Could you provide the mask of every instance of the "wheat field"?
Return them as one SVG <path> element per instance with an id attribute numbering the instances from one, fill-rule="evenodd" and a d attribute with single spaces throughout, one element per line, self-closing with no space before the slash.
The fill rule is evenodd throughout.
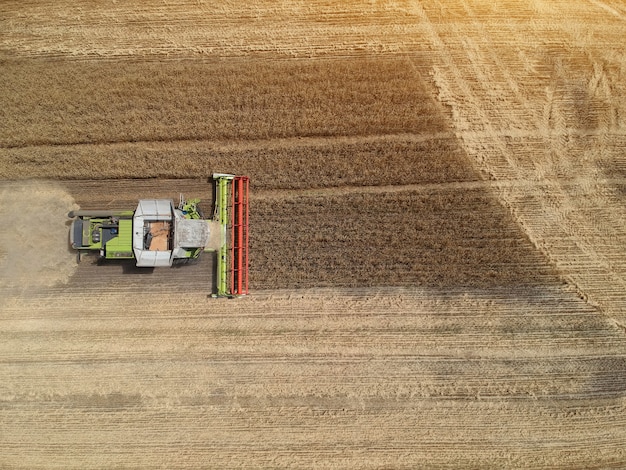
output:
<path id="1" fill-rule="evenodd" d="M 219 1 L 61 2 L 2 2 L 0 10 L 0 252 L 0 468 L 622 468 L 626 466 L 626 250 L 626 107 L 625 4 L 617 0 L 533 1 L 431 0 L 238 2 Z M 127 263 L 98 263 L 88 256 L 78 265 L 68 245 L 68 210 L 134 207 L 138 198 L 200 197 L 210 206 L 212 172 L 250 175 L 250 296 L 233 300 L 208 298 L 214 267 L 211 255 L 190 266 L 146 272 Z"/>

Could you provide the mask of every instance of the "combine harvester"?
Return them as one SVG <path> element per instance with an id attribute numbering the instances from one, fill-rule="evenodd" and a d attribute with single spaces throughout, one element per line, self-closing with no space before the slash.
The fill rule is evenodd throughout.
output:
<path id="1" fill-rule="evenodd" d="M 248 207 L 249 177 L 226 174 L 214 174 L 215 192 L 215 211 L 212 219 L 204 219 L 198 208 L 199 199 L 185 201 L 182 195 L 178 206 L 170 199 L 140 199 L 136 211 L 93 211 L 85 210 L 73 211 L 68 214 L 73 219 L 70 230 L 70 241 L 72 248 L 78 250 L 78 260 L 82 253 L 99 252 L 100 259 L 135 259 L 137 267 L 167 267 L 197 259 L 203 251 L 212 251 L 217 253 L 216 286 L 212 295 L 218 297 L 234 297 L 248 294 Z"/>

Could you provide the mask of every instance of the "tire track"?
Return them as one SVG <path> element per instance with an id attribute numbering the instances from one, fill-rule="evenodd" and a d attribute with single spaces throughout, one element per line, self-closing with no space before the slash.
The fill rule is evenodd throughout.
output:
<path id="1" fill-rule="evenodd" d="M 620 222 L 625 215 L 620 203 L 603 195 L 610 192 L 610 183 L 602 179 L 598 165 L 611 154 L 611 142 L 620 142 L 622 135 L 614 126 L 593 129 L 601 145 L 596 154 L 591 156 L 570 134 L 572 112 L 568 107 L 568 94 L 573 94 L 573 82 L 567 76 L 574 73 L 572 68 L 564 70 L 564 62 L 557 60 L 547 80 L 539 77 L 539 83 L 547 83 L 547 101 L 542 112 L 521 95 L 508 69 L 517 66 L 515 61 L 506 64 L 501 58 L 510 51 L 499 47 L 497 54 L 492 47 L 496 40 L 502 40 L 491 27 L 490 19 L 482 17 L 474 11 L 468 2 L 459 2 L 457 6 L 468 20 L 451 30 L 444 29 L 439 33 L 422 6 L 415 7 L 415 11 L 425 25 L 431 42 L 438 52 L 433 71 L 433 78 L 440 91 L 440 100 L 450 105 L 459 140 L 480 169 L 497 180 L 532 179 L 546 183 L 527 188 L 503 187 L 496 193 L 534 243 L 562 272 L 566 280 L 576 286 L 580 295 L 595 305 L 604 313 L 623 323 L 626 299 L 621 293 L 626 289 L 626 273 L 622 267 L 624 237 Z M 539 148 L 534 152 L 524 152 L 525 160 L 520 159 L 512 152 L 526 145 L 522 136 L 518 144 L 497 129 L 520 128 L 541 137 L 551 151 Z M 561 49 L 572 47 L 566 40 L 571 33 L 579 46 L 584 45 L 567 24 L 561 26 Z M 588 209 L 592 207 L 598 210 L 610 206 L 613 223 L 597 218 Z M 592 177 L 583 185 L 562 187 L 562 183 L 582 174 Z M 519 115 L 530 114 L 530 123 L 518 122 Z M 558 17 L 558 13 L 543 9 L 543 15 Z M 590 86 L 599 81 L 596 67 Z M 476 84 L 470 78 L 477 74 L 483 77 Z M 528 72 L 528 56 L 520 66 Z M 466 23 L 473 26 L 468 38 Z M 453 6 L 440 4 L 441 11 Z M 543 33 L 537 24 L 537 38 Z M 462 75 L 463 68 L 474 72 Z M 605 123 L 616 122 L 612 116 Z M 521 106 L 525 113 L 516 113 Z"/>

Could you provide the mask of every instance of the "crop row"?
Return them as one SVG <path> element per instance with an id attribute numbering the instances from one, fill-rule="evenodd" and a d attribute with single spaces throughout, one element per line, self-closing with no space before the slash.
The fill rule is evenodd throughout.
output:
<path id="1" fill-rule="evenodd" d="M 375 194 L 349 194 L 333 196 L 297 196 L 290 199 L 254 201 L 251 214 L 251 277 L 255 288 L 294 288 L 318 286 L 357 287 L 386 285 L 391 286 L 468 287 L 542 285 L 558 282 L 555 273 L 493 196 L 483 190 L 439 189 L 428 193 L 411 191 Z"/>
<path id="2" fill-rule="evenodd" d="M 444 127 L 441 109 L 432 96 L 432 91 L 407 59 L 400 58 L 304 61 L 172 61 L 163 63 L 147 61 L 90 61 L 16 60 L 3 63 L 0 76 L 5 91 L 0 96 L 0 106 L 3 125 L 0 131 L 0 147 L 6 148 L 38 145 L 101 144 L 121 142 L 198 140 L 261 139 L 301 136 L 362 135 L 441 131 Z"/>

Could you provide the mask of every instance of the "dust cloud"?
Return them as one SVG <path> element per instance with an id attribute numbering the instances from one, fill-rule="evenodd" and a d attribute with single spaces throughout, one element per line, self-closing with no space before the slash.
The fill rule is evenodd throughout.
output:
<path id="1" fill-rule="evenodd" d="M 26 181 L 24 182 L 0 182 L 0 288 L 30 291 L 60 283 L 66 283 L 76 267 L 76 259 L 69 250 L 69 220 L 67 214 L 70 210 L 78 208 L 73 199 L 59 184 L 46 181 Z"/>

